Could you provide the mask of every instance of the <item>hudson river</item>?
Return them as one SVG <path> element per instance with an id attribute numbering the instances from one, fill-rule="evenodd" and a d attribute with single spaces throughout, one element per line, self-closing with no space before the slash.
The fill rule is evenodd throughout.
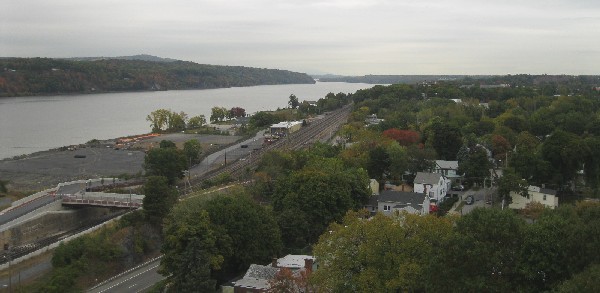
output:
<path id="1" fill-rule="evenodd" d="M 209 119 L 212 107 L 218 106 L 229 109 L 236 106 L 242 107 L 250 114 L 260 111 L 287 107 L 290 95 L 295 94 L 300 102 L 304 100 L 318 100 L 330 92 L 337 93 L 353 93 L 359 89 L 369 88 L 373 86 L 369 84 L 339 83 L 319 83 L 313 84 L 289 85 L 274 85 L 204 90 L 186 90 L 147 92 L 25 97 L 11 98 L 0 98 L 0 159 L 46 150 L 63 146 L 84 143 L 93 139 L 107 139 L 150 132 L 150 125 L 145 117 L 152 111 L 163 108 L 178 112 L 183 111 L 190 117 L 203 114 Z"/>

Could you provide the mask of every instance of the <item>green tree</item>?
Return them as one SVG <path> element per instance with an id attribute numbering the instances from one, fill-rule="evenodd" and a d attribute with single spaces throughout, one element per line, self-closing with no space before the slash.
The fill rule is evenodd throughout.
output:
<path id="1" fill-rule="evenodd" d="M 295 109 L 299 106 L 299 102 L 297 97 L 293 94 L 292 93 L 289 97 L 289 99 L 288 104 L 290 108 Z"/>
<path id="2" fill-rule="evenodd" d="M 370 178 L 373 178 L 380 181 L 388 176 L 391 163 L 389 155 L 386 150 L 383 146 L 377 146 L 369 151 L 369 160 L 367 166 L 367 170 L 369 174 Z"/>
<path id="3" fill-rule="evenodd" d="M 576 135 L 560 130 L 556 130 L 543 142 L 542 149 L 542 157 L 549 162 L 555 171 L 555 183 L 564 184 L 573 179 L 577 171 L 580 170 L 584 161 L 585 157 L 590 151 L 580 138 Z"/>
<path id="4" fill-rule="evenodd" d="M 327 226 L 333 221 L 340 220 L 348 210 L 362 207 L 369 195 L 367 173 L 361 169 L 344 168 L 338 159 L 316 159 L 307 164 L 303 169 L 293 172 L 288 176 L 277 181 L 273 196 L 273 209 L 279 216 L 279 223 L 282 228 L 283 241 L 287 245 L 294 243 L 300 248 L 309 243 L 314 242 Z M 308 242 L 300 243 L 296 229 L 301 231 L 308 230 L 304 238 Z M 290 223 L 291 214 L 284 212 L 294 210 L 299 218 Z M 304 225 L 302 226 L 292 226 L 293 223 Z"/>
<path id="5" fill-rule="evenodd" d="M 219 236 L 219 249 L 224 258 L 223 264 L 220 270 L 212 273 L 220 281 L 226 281 L 244 271 L 251 263 L 262 263 L 269 262 L 273 256 L 278 255 L 282 248 L 281 235 L 274 216 L 271 210 L 258 204 L 245 194 L 235 192 L 227 196 L 218 196 L 204 203 L 203 208 L 208 212 L 212 228 Z"/>
<path id="6" fill-rule="evenodd" d="M 198 128 L 199 128 L 206 124 L 206 119 L 204 115 L 200 115 L 198 116 L 194 116 L 189 119 L 188 122 L 187 128 L 191 129 Z"/>
<path id="7" fill-rule="evenodd" d="M 514 192 L 521 196 L 526 197 L 528 196 L 528 188 L 529 184 L 526 180 L 521 178 L 521 176 L 513 169 L 507 168 L 509 169 L 504 169 L 503 176 L 498 179 L 498 194 L 502 199 L 502 209 L 506 205 L 511 204 L 511 198 L 510 193 Z"/>
<path id="8" fill-rule="evenodd" d="M 584 143 L 589 152 L 585 154 L 585 159 L 584 170 L 586 186 L 589 186 L 597 190 L 600 186 L 600 137 L 595 136 L 585 137 L 583 144 Z"/>
<path id="9" fill-rule="evenodd" d="M 144 168 L 146 171 L 146 175 L 153 176 L 162 176 L 166 177 L 170 185 L 174 185 L 178 178 L 183 178 L 183 170 L 185 170 L 187 166 L 186 158 L 182 151 L 175 148 L 170 147 L 168 148 L 155 148 L 148 151 L 144 160 Z"/>
<path id="10" fill-rule="evenodd" d="M 176 190 L 171 186 L 166 178 L 162 176 L 149 176 L 147 179 L 143 189 L 144 194 L 143 205 L 144 210 L 149 221 L 152 223 L 160 225 L 163 219 L 168 213 L 177 201 L 178 195 Z"/>
<path id="11" fill-rule="evenodd" d="M 168 114 L 167 125 L 167 129 L 170 131 L 181 131 L 185 129 L 187 121 L 187 114 L 183 112 L 175 113 L 177 112 L 172 112 Z"/>
<path id="12" fill-rule="evenodd" d="M 252 127 L 257 128 L 263 128 L 271 125 L 280 121 L 281 120 L 274 115 L 273 114 L 262 111 L 261 111 L 250 117 L 249 123 Z"/>
<path id="13" fill-rule="evenodd" d="M 191 164 L 195 164 L 199 162 L 199 158 L 202 151 L 202 148 L 200 143 L 197 139 L 193 139 L 185 142 L 183 146 L 183 152 L 185 153 L 187 160 Z"/>
<path id="14" fill-rule="evenodd" d="M 418 146 L 414 145 L 407 148 L 408 162 L 408 170 L 413 173 L 427 171 L 432 169 L 435 165 L 435 160 L 437 155 L 435 151 L 431 148 L 424 147 L 422 148 Z"/>
<path id="15" fill-rule="evenodd" d="M 217 122 L 225 120 L 225 119 L 227 116 L 228 111 L 226 108 L 222 107 L 214 107 L 211 110 L 210 122 Z"/>
<path id="16" fill-rule="evenodd" d="M 459 161 L 459 165 L 458 172 L 461 174 L 465 174 L 465 178 L 481 184 L 485 178 L 491 177 L 489 171 L 492 167 L 492 163 L 490 161 L 488 156 L 488 152 L 481 146 L 476 146 L 470 150 L 466 161 Z"/>
<path id="17" fill-rule="evenodd" d="M 188 292 L 192 291 L 205 292 L 216 292 L 216 281 L 211 276 L 211 271 L 220 269 L 223 262 L 223 257 L 219 252 L 217 240 L 217 236 L 213 230 L 208 214 L 205 210 L 197 209 L 190 209 L 189 205 L 179 205 L 169 215 L 166 221 L 164 230 L 165 240 L 161 250 L 164 255 L 159 272 L 167 277 L 167 281 L 172 287 L 174 292 Z"/>
<path id="18" fill-rule="evenodd" d="M 476 209 L 457 220 L 455 232 L 450 240 L 444 244 L 445 249 L 440 250 L 440 260 L 435 263 L 439 266 L 433 270 L 440 273 L 435 277 L 445 281 L 433 288 L 432 292 L 446 291 L 450 287 L 452 291 L 463 292 L 512 292 L 523 282 L 519 266 L 520 258 L 520 251 L 525 237 L 525 223 L 512 212 L 507 210 L 503 211 L 496 209 Z"/>
<path id="19" fill-rule="evenodd" d="M 176 148 L 176 144 L 172 141 L 168 140 L 161 140 L 159 147 L 164 149 L 167 148 Z"/>
<path id="20" fill-rule="evenodd" d="M 440 280 L 434 272 L 433 265 L 438 258 L 434 257 L 443 250 L 452 234 L 452 220 L 446 217 L 440 218 L 433 216 L 421 216 L 406 214 L 390 217 L 379 214 L 367 220 L 368 211 L 349 212 L 341 223 L 334 223 L 330 225 L 327 232 L 323 233 L 313 251 L 320 264 L 311 277 L 316 286 L 325 292 L 435 292 L 433 283 L 444 283 L 446 280 Z"/>
<path id="21" fill-rule="evenodd" d="M 576 274 L 569 280 L 565 281 L 553 289 L 552 292 L 558 293 L 581 292 L 600 292 L 600 278 L 597 277 L 600 276 L 600 264 L 595 264 L 590 266 L 580 273 Z"/>
<path id="22" fill-rule="evenodd" d="M 152 132 L 160 132 L 168 129 L 168 122 L 171 112 L 170 110 L 164 109 L 159 109 L 152 112 L 147 116 L 146 120 L 150 122 L 151 124 Z"/>
<path id="23" fill-rule="evenodd" d="M 441 120 L 439 117 L 435 117 L 431 123 L 427 131 L 428 132 L 427 143 L 433 147 L 440 158 L 444 160 L 455 160 L 458 152 L 462 144 L 462 135 L 459 128 Z"/>
<path id="24" fill-rule="evenodd" d="M 398 142 L 394 142 L 387 147 L 387 152 L 389 156 L 390 162 L 390 168 L 389 166 L 390 173 L 390 177 L 394 179 L 401 179 L 404 174 L 408 169 L 409 159 L 406 147 L 401 146 Z"/>

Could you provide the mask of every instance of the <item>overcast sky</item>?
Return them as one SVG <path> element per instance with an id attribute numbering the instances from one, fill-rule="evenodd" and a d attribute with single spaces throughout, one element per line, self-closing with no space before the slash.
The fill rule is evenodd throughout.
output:
<path id="1" fill-rule="evenodd" d="M 600 74 L 600 0 L 303 0 L 171 0 L 167 1 L 149 0 L 2 0 L 0 4 L 0 57 L 72 57 L 133 55 L 142 53 L 206 64 L 233 65 L 285 69 L 310 73 L 329 73 L 349 75 L 380 74 Z"/>

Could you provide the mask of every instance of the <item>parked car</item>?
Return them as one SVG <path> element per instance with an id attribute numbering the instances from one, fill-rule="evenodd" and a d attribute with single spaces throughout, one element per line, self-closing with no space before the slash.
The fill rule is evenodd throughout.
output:
<path id="1" fill-rule="evenodd" d="M 462 191 L 464 190 L 464 186 L 462 185 L 458 185 L 451 187 L 451 190 L 456 191 Z"/>
<path id="2" fill-rule="evenodd" d="M 470 195 L 466 197 L 465 202 L 468 205 L 472 205 L 475 201 L 475 199 L 473 195 Z"/>

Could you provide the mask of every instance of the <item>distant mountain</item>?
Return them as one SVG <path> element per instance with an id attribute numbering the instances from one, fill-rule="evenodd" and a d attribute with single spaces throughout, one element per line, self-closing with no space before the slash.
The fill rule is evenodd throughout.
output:
<path id="1" fill-rule="evenodd" d="M 176 59 L 168 58 L 164 58 L 146 54 L 140 54 L 131 56 L 107 57 L 80 57 L 64 58 L 65 60 L 78 61 L 89 61 L 106 60 L 110 59 L 123 60 L 137 60 L 141 61 L 162 62 L 169 62 L 182 61 Z"/>
<path id="2" fill-rule="evenodd" d="M 342 82 L 357 83 L 380 84 L 412 84 L 425 82 L 446 81 L 450 81 L 462 79 L 466 77 L 466 75 L 376 75 L 354 76 L 346 76 L 330 75 L 312 76 L 322 82 Z"/>
<path id="3" fill-rule="evenodd" d="M 306 74 L 283 70 L 254 68 L 238 66 L 226 66 L 208 65 L 146 55 L 129 56 L 112 58 L 102 57 L 94 57 L 63 59 L 37 58 L 0 58 L 0 96 L 18 96 L 87 93 L 127 91 L 142 91 L 221 88 L 279 84 L 306 84 L 315 83 L 314 79 Z"/>

